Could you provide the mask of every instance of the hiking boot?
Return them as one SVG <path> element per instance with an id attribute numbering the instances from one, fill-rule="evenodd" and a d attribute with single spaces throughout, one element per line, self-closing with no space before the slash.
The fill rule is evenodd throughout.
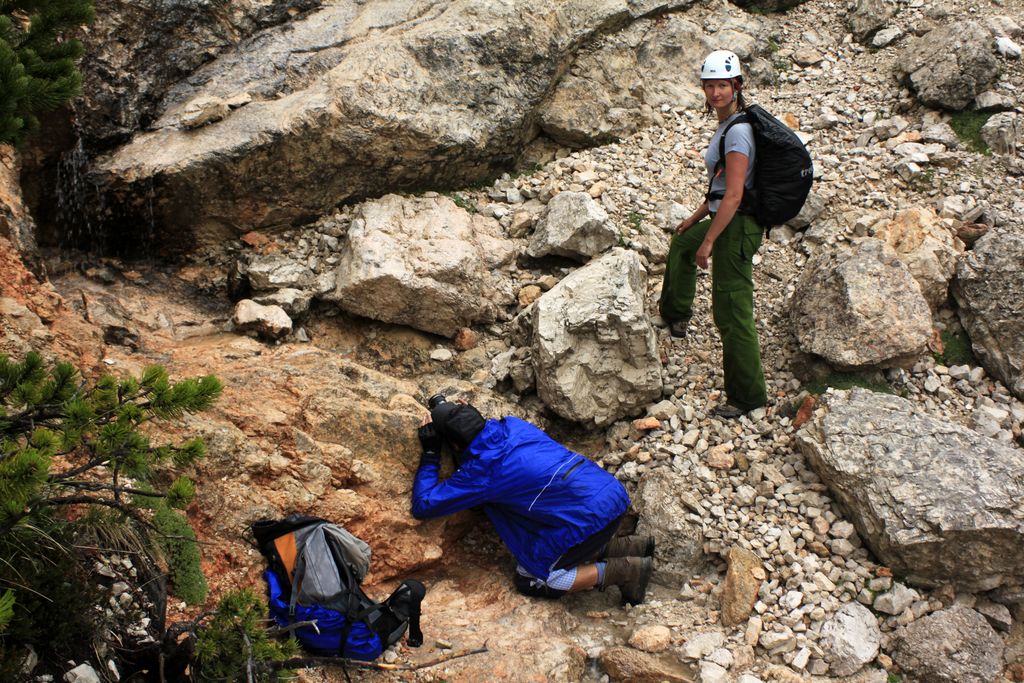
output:
<path id="1" fill-rule="evenodd" d="M 689 321 L 674 321 L 669 323 L 668 328 L 671 336 L 677 338 L 687 338 Z"/>
<path id="2" fill-rule="evenodd" d="M 604 558 L 623 557 L 653 557 L 655 549 L 655 540 L 653 536 L 628 535 L 630 536 L 619 536 L 614 538 L 610 541 L 604 554 Z"/>
<path id="3" fill-rule="evenodd" d="M 745 414 L 746 411 L 736 406 L 729 403 L 725 403 L 714 408 L 712 412 L 715 416 L 727 419 L 732 419 L 737 418 Z"/>
<path id="4" fill-rule="evenodd" d="M 648 584 L 650 580 L 653 568 L 653 563 L 651 557 L 618 557 L 607 560 L 604 581 L 600 587 L 604 588 L 611 584 L 619 587 L 623 604 L 637 605 L 644 601 Z"/>

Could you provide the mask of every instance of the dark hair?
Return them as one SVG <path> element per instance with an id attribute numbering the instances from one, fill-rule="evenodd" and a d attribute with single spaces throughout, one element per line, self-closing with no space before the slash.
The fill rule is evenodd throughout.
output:
<path id="1" fill-rule="evenodd" d="M 747 107 L 745 100 L 742 87 L 743 85 L 743 76 L 738 76 L 730 80 L 738 81 L 741 90 L 737 94 L 737 111 L 742 111 Z M 704 111 L 706 115 L 710 116 L 714 114 L 714 109 L 709 102 L 705 99 Z M 703 80 L 701 82 L 703 85 Z"/>

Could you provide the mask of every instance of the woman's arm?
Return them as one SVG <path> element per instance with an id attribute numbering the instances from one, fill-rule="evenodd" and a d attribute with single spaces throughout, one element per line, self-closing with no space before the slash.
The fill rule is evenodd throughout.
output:
<path id="1" fill-rule="evenodd" d="M 726 179 L 726 190 L 711 225 L 703 242 L 696 253 L 696 261 L 698 266 L 703 269 L 708 269 L 708 260 L 711 255 L 713 247 L 715 241 L 734 217 L 741 203 L 749 160 L 747 155 L 737 152 L 731 152 L 726 155 L 725 171 Z"/>
<path id="2" fill-rule="evenodd" d="M 675 231 L 677 234 L 681 234 L 706 217 L 709 213 L 708 203 L 706 199 L 696 210 L 692 215 L 682 221 L 676 226 Z"/>

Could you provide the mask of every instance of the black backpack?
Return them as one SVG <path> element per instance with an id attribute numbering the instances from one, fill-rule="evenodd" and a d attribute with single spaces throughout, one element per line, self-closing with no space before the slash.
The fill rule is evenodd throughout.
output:
<path id="1" fill-rule="evenodd" d="M 758 223 L 766 229 L 787 222 L 798 214 L 805 202 L 813 182 L 813 164 L 809 153 L 804 145 L 792 130 L 758 105 L 750 105 L 727 126 L 720 138 L 719 163 L 724 168 L 726 136 L 733 125 L 743 122 L 749 123 L 753 131 L 756 149 L 753 190 L 746 188 L 739 212 L 754 216 Z M 708 200 L 722 198 L 723 192 L 711 193 L 709 184 Z"/>
<path id="2" fill-rule="evenodd" d="M 254 523 L 251 528 L 260 552 L 268 560 L 269 568 L 263 576 L 267 579 L 270 616 L 283 628 L 302 623 L 306 624 L 293 629 L 295 637 L 308 650 L 316 654 L 371 661 L 408 631 L 407 643 L 413 647 L 421 646 L 423 637 L 419 627 L 420 605 L 426 590 L 421 582 L 409 579 L 405 581 L 383 602 L 374 601 L 365 594 L 360 585 L 369 567 L 370 549 L 364 542 L 339 526 L 318 518 L 295 514 L 280 520 L 264 520 Z"/>

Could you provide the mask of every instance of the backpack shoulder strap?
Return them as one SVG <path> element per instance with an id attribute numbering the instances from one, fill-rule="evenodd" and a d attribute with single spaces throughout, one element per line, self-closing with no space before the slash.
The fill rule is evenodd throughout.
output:
<path id="1" fill-rule="evenodd" d="M 745 111 L 741 111 L 737 117 L 727 125 L 720 138 L 719 143 L 719 163 L 723 168 L 725 165 L 725 147 L 727 136 L 731 129 L 736 125 L 740 123 L 750 123 L 749 118 Z"/>
<path id="2" fill-rule="evenodd" d="M 725 156 L 725 148 L 726 138 L 732 127 L 739 123 L 749 123 L 746 112 L 739 112 L 741 114 L 728 124 L 722 134 L 719 140 L 719 159 L 716 165 L 715 170 L 709 182 L 708 190 L 705 196 L 706 200 L 721 199 L 725 193 L 719 192 L 712 194 L 711 187 L 720 169 L 724 170 L 726 162 Z"/>

